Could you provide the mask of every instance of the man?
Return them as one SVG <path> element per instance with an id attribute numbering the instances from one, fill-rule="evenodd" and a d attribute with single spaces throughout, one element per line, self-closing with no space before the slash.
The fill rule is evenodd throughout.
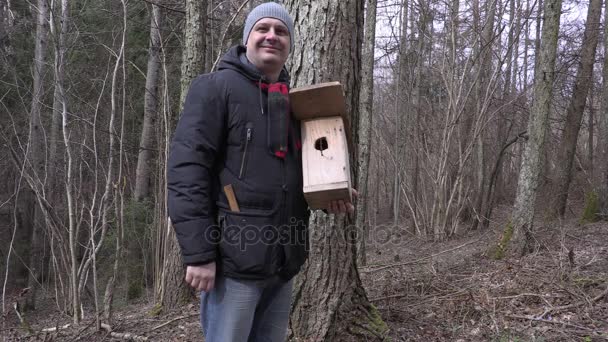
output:
<path id="1" fill-rule="evenodd" d="M 168 166 L 168 209 L 181 248 L 186 270 L 186 281 L 201 293 L 201 322 L 206 341 L 285 341 L 288 322 L 293 278 L 307 258 L 307 234 L 308 208 L 302 192 L 302 178 L 300 126 L 291 116 L 288 98 L 289 77 L 284 65 L 293 47 L 293 20 L 281 5 L 271 2 L 255 7 L 246 19 L 243 34 L 243 45 L 232 47 L 222 59 L 216 72 L 200 76 L 192 82 L 172 143 Z M 353 212 L 352 204 L 340 201 L 327 204 L 331 212 Z"/>

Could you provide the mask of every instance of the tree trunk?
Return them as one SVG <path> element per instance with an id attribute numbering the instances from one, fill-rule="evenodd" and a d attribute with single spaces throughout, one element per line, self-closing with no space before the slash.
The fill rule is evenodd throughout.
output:
<path id="1" fill-rule="evenodd" d="M 522 91 L 527 99 L 528 79 L 528 75 L 529 71 L 528 66 L 528 52 L 529 44 L 530 38 L 529 40 L 530 26 L 530 20 L 528 17 L 531 15 L 530 0 L 526 0 L 525 24 L 524 37 L 524 47 L 523 70 L 523 87 Z"/>
<path id="2" fill-rule="evenodd" d="M 104 317 L 107 323 L 112 323 L 112 315 L 113 293 L 118 273 L 119 265 L 122 261 L 122 251 L 124 247 L 124 202 L 123 191 L 124 183 L 122 174 L 124 149 L 123 139 L 124 135 L 125 109 L 125 83 L 126 79 L 125 68 L 125 53 L 127 26 L 127 7 L 126 0 L 120 0 L 122 11 L 122 34 L 120 46 L 112 72 L 110 94 L 110 118 L 108 131 L 115 131 L 115 124 L 117 108 L 116 94 L 118 89 L 117 80 L 118 74 L 121 67 L 123 72 L 122 95 L 122 111 L 119 138 L 118 165 L 115 177 L 113 170 L 115 150 L 115 136 L 110 136 L 108 147 L 108 162 L 105 187 L 102 197 L 101 226 L 100 243 L 102 242 L 109 225 L 108 213 L 112 204 L 110 198 L 114 201 L 115 224 L 116 228 L 114 232 L 116 245 L 113 273 L 107 283 L 104 295 Z M 92 262 L 94 276 L 96 272 L 96 252 L 95 239 L 91 236 L 92 257 L 87 260 L 84 269 L 88 268 Z M 97 285 L 94 289 L 96 317 L 96 328 L 100 331 L 100 311 L 97 296 Z M 81 280 L 80 288 L 85 287 Z"/>
<path id="3" fill-rule="evenodd" d="M 210 32 L 204 36 L 206 36 L 205 43 L 205 56 L 204 58 L 205 62 L 205 66 L 204 68 L 205 72 L 210 72 L 213 65 L 215 53 L 214 49 L 216 32 L 213 30 L 208 30 L 207 27 L 211 25 L 213 15 L 210 17 L 204 16 L 205 26 L 203 28 L 204 32 Z M 213 14 L 214 4 L 214 0 L 208 0 L 207 9 L 207 13 Z"/>
<path id="4" fill-rule="evenodd" d="M 33 86 L 30 116 L 29 139 L 27 158 L 31 169 L 32 177 L 36 180 L 42 180 L 45 178 L 44 173 L 44 156 L 45 154 L 43 141 L 44 135 L 41 118 L 41 110 L 44 93 L 43 88 L 43 78 L 45 65 L 48 33 L 48 17 L 49 13 L 47 0 L 38 0 L 35 9 L 37 18 L 34 60 Z M 36 196 L 32 196 L 32 201 L 27 205 L 34 208 L 34 214 L 30 247 L 28 286 L 30 288 L 26 300 L 26 308 L 31 309 L 35 309 L 36 295 L 42 269 L 43 269 L 43 247 L 44 243 L 43 214 L 41 209 L 36 200 Z"/>
<path id="5" fill-rule="evenodd" d="M 562 0 L 546 0 L 544 7 L 544 23 L 542 29 L 542 38 L 538 66 L 535 71 L 534 94 L 534 99 L 528 124 L 528 130 L 529 137 L 524 149 L 521 168 L 519 176 L 517 193 L 510 223 L 505 232 L 506 237 L 513 233 L 511 244 L 507 245 L 503 242 L 499 242 L 499 249 L 522 255 L 530 251 L 530 239 L 533 227 L 536 194 L 542 169 L 541 157 L 545 149 L 544 145 L 552 96 L 553 82 L 555 75 L 555 61 L 562 4 Z"/>
<path id="6" fill-rule="evenodd" d="M 68 215 L 68 231 L 71 256 L 70 280 L 72 308 L 74 323 L 78 323 L 80 306 L 79 295 L 77 289 L 77 275 L 78 267 L 75 255 L 77 245 L 75 241 L 77 233 L 75 208 L 73 194 L 75 190 L 73 175 L 73 154 L 70 144 L 70 133 L 68 129 L 68 120 L 67 97 L 65 91 L 65 72 L 67 47 L 66 41 L 68 30 L 69 7 L 68 0 L 61 0 L 57 7 L 53 9 L 51 30 L 56 39 L 54 41 L 54 100 L 53 104 L 52 135 L 50 152 L 52 165 L 51 170 L 52 174 L 51 192 L 56 191 L 60 193 L 62 201 L 64 192 L 67 200 L 66 204 Z M 57 166 L 61 165 L 58 150 L 60 141 L 65 149 L 67 158 L 65 186 L 61 190 Z M 51 197 L 54 202 L 58 201 L 60 197 Z M 61 140 L 58 139 L 60 131 L 62 133 Z M 55 22 L 59 18 L 59 27 Z"/>
<path id="7" fill-rule="evenodd" d="M 510 28 L 515 31 L 515 36 L 513 50 L 514 51 L 513 56 L 512 74 L 511 89 L 511 94 L 515 94 L 517 89 L 517 79 L 519 72 L 519 68 L 520 52 L 519 54 L 520 36 L 522 31 L 521 26 L 521 16 L 522 18 L 521 9 L 521 0 L 517 0 L 516 12 L 515 13 L 516 19 L 515 24 Z"/>
<path id="8" fill-rule="evenodd" d="M 604 219 L 608 219 L 608 58 L 605 57 L 603 65 L 603 81 L 601 95 L 601 106 L 598 115 L 598 160 L 595 181 L 596 188 L 598 189 L 599 205 L 599 213 Z M 608 24 L 608 0 L 605 4 L 604 29 L 604 57 L 608 55 Z"/>
<path id="9" fill-rule="evenodd" d="M 162 17 L 160 7 L 156 5 L 152 5 L 152 10 L 150 19 L 150 40 L 148 54 L 148 60 L 144 100 L 144 114 L 137 165 L 134 195 L 135 200 L 142 201 L 150 196 L 151 170 L 152 166 L 151 163 L 153 156 L 154 135 L 158 111 L 158 90 L 160 65 L 161 35 L 160 29 Z"/>
<path id="10" fill-rule="evenodd" d="M 594 105 L 595 97 L 592 88 L 589 95 L 588 120 L 588 143 L 587 147 L 588 151 L 588 156 L 587 158 L 589 174 L 594 175 L 594 149 L 595 141 L 594 143 L 595 137 L 595 109 Z M 590 81 L 592 84 L 593 87 L 593 82 L 591 79 Z"/>
<path id="11" fill-rule="evenodd" d="M 495 37 L 494 32 L 495 21 L 497 2 L 493 0 L 486 2 L 486 11 L 487 15 L 480 38 L 480 43 L 479 47 L 480 51 L 479 77 L 475 93 L 476 99 L 476 111 L 480 117 L 484 109 L 486 98 L 486 93 L 490 84 L 490 80 L 492 72 L 492 42 Z M 488 176 L 486 170 L 486 154 L 484 141 L 482 132 L 477 139 L 475 150 L 475 163 L 473 167 L 469 172 L 473 174 L 470 181 L 471 188 L 475 189 L 474 195 L 471 197 L 475 199 L 472 210 L 477 216 L 474 220 L 471 229 L 475 230 L 481 222 L 481 215 L 484 211 L 484 204 L 487 205 L 484 201 L 486 192 L 486 177 Z M 474 132 L 477 128 L 473 126 L 472 121 L 476 119 L 477 115 L 471 114 L 466 117 L 464 147 L 461 143 L 461 155 L 466 145 L 469 144 L 469 140 L 474 138 Z M 507 57 L 512 53 L 512 44 L 513 40 L 510 33 L 508 44 L 509 44 Z M 511 66 L 510 63 L 507 68 L 507 75 L 510 80 Z M 514 12 L 514 0 L 511 1 L 512 15 Z M 506 89 L 511 89 L 509 85 Z M 498 130 L 502 129 L 499 125 Z M 460 170 L 464 169 L 463 165 Z"/>
<path id="12" fill-rule="evenodd" d="M 410 87 L 407 83 L 408 66 L 407 59 L 407 30 L 408 8 L 408 1 L 404 0 L 402 4 L 401 29 L 397 70 L 397 80 L 394 85 L 395 87 L 395 131 L 394 139 L 395 157 L 392 204 L 392 209 L 393 223 L 396 227 L 399 223 L 401 204 L 401 185 L 404 180 L 403 163 L 406 152 L 407 136 L 406 129 L 408 113 L 408 96 Z"/>
<path id="13" fill-rule="evenodd" d="M 53 99 L 53 111 L 50 130 L 49 153 L 49 174 L 50 172 L 48 192 L 50 198 L 53 203 L 59 204 L 63 197 L 63 188 L 61 185 L 62 174 L 59 169 L 64 165 L 63 155 L 61 152 L 61 145 L 63 145 L 63 139 L 61 135 L 62 122 L 63 102 L 64 98 L 62 93 L 63 89 L 64 75 L 64 60 L 66 52 L 65 40 L 67 33 L 67 17 L 55 15 L 62 12 L 63 3 L 59 1 L 52 2 L 56 7 L 52 9 L 51 16 L 52 23 L 50 28 L 52 36 L 54 36 L 55 68 L 61 70 L 56 70 L 55 77 L 55 83 Z"/>
<path id="14" fill-rule="evenodd" d="M 518 58 L 517 54 L 513 52 L 515 35 L 514 29 L 515 17 L 515 0 L 509 0 L 509 30 L 507 44 L 507 49 L 506 62 L 507 62 L 504 79 L 505 81 L 503 90 L 503 94 L 508 95 L 511 91 L 511 84 L 513 69 L 513 62 Z"/>
<path id="15" fill-rule="evenodd" d="M 357 181 L 359 194 L 357 201 L 357 205 L 355 226 L 359 235 L 357 250 L 358 252 L 358 264 L 362 266 L 366 265 L 366 240 L 368 229 L 368 200 L 369 196 L 368 187 L 368 181 L 370 158 L 373 104 L 374 82 L 373 76 L 374 62 L 375 33 L 376 19 L 377 0 L 367 0 L 366 5 L 365 31 L 364 36 L 362 58 L 360 103 L 359 124 L 359 137 L 358 154 L 357 158 L 358 162 L 358 177 Z"/>
<path id="16" fill-rule="evenodd" d="M 316 211 L 311 214 L 309 229 L 309 238 L 311 242 L 310 257 L 295 282 L 290 324 L 291 332 L 290 338 L 295 340 L 316 341 L 382 340 L 387 330 L 378 313 L 368 300 L 357 270 L 356 240 L 353 227 L 347 225 L 344 215 L 327 215 L 320 211 Z M 362 31 L 359 24 L 363 18 L 363 2 L 358 0 L 334 1 L 309 1 L 287 0 L 286 4 L 295 20 L 295 29 L 299 36 L 291 61 L 292 81 L 295 87 L 336 80 L 340 81 L 344 87 L 347 101 L 347 110 L 350 115 L 354 146 L 357 142 L 359 103 Z M 355 153 L 351 165 L 357 165 Z M 357 172 L 353 170 L 354 180 Z"/>
<path id="17" fill-rule="evenodd" d="M 186 11 L 184 27 L 183 48 L 182 54 L 181 75 L 180 110 L 185 100 L 190 84 L 193 79 L 204 71 L 205 64 L 206 44 L 206 25 L 207 17 L 206 13 L 207 7 L 207 0 L 186 0 Z"/>
<path id="18" fill-rule="evenodd" d="M 585 27 L 584 36 L 581 48 L 581 55 L 572 97 L 567 110 L 566 119 L 563 133 L 558 152 L 558 159 L 556 165 L 556 189 L 554 211 L 560 217 L 564 217 L 567 202 L 569 186 L 573 176 L 572 167 L 576 150 L 579 133 L 589 88 L 592 83 L 592 75 L 599 32 L 600 18 L 601 12 L 602 0 L 590 0 Z"/>
<path id="19" fill-rule="evenodd" d="M 206 26 L 205 22 L 207 5 L 206 1 L 194 0 L 186 0 L 186 19 L 184 25 L 184 37 L 183 56 L 181 68 L 181 79 L 180 110 L 182 107 L 185 99 L 191 82 L 196 76 L 203 72 L 205 51 L 205 34 L 204 30 Z M 192 291 L 188 285 L 184 282 L 184 271 L 179 247 L 175 233 L 169 225 L 170 232 L 164 236 L 167 240 L 165 246 L 162 276 L 163 281 L 160 287 L 160 292 L 158 298 L 164 309 L 170 309 L 178 307 L 184 302 L 184 298 L 192 298 Z"/>
<path id="20" fill-rule="evenodd" d="M 4 1 L 0 3 L 0 52 L 5 56 L 12 56 L 11 38 L 13 27 L 13 17 L 12 10 L 10 6 L 10 1 Z M 1 68 L 4 69 L 4 67 Z"/>

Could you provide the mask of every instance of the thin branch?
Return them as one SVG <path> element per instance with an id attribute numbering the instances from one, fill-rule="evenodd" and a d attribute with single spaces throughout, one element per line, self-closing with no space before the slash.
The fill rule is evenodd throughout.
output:
<path id="1" fill-rule="evenodd" d="M 158 3 L 160 2 L 149 0 L 143 0 L 143 1 L 148 3 L 159 7 L 170 11 L 182 14 L 185 14 L 186 12 L 184 10 L 176 8 L 169 7 L 165 5 Z"/>
<path id="2" fill-rule="evenodd" d="M 121 333 L 115 332 L 113 331 L 111 326 L 107 324 L 103 323 L 102 322 L 101 327 L 101 328 L 105 330 L 109 333 L 111 337 L 119 339 L 122 339 L 130 341 L 148 341 L 148 338 L 144 336 L 141 336 L 130 333 Z"/>
<path id="3" fill-rule="evenodd" d="M 603 331 L 593 329 L 563 321 L 557 320 L 552 320 L 539 318 L 530 316 L 516 315 L 505 315 L 508 317 L 517 319 L 521 319 L 540 322 L 553 324 L 569 326 L 582 330 L 589 331 L 600 334 L 605 334 L 608 332 L 601 332 Z"/>
<path id="4" fill-rule="evenodd" d="M 440 255 L 454 251 L 469 245 L 474 244 L 478 242 L 483 238 L 490 233 L 490 230 L 477 239 L 468 242 L 462 245 L 449 249 L 442 251 L 438 253 L 411 261 L 406 262 L 387 265 L 382 266 L 374 269 L 368 269 L 364 268 L 360 270 L 360 273 L 371 273 L 390 268 L 416 264 L 426 260 L 431 259 Z M 374 266 L 369 266 L 372 267 Z"/>
<path id="5" fill-rule="evenodd" d="M 192 314 L 178 317 L 166 322 L 151 329 L 150 331 L 154 331 L 159 329 L 172 323 L 176 321 L 197 316 L 200 314 L 198 313 L 194 313 L 196 314 Z"/>
<path id="6" fill-rule="evenodd" d="M 244 7 L 249 1 L 250 0 L 245 0 L 240 6 L 237 10 L 237 11 L 233 16 L 223 32 L 221 40 L 219 42 L 221 47 L 223 45 L 227 32 L 236 18 Z M 211 69 L 212 71 L 216 69 L 217 63 L 218 63 L 221 56 L 221 52 L 217 57 Z"/>

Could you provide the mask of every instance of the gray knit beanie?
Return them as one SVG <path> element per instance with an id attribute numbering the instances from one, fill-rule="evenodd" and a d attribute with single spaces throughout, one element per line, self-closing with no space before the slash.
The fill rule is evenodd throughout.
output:
<path id="1" fill-rule="evenodd" d="M 294 26 L 292 18 L 282 5 L 274 2 L 267 2 L 256 7 L 248 14 L 243 31 L 243 45 L 246 45 L 250 33 L 256 23 L 263 18 L 272 18 L 280 20 L 286 25 L 290 35 L 290 53 L 293 49 L 294 43 Z"/>

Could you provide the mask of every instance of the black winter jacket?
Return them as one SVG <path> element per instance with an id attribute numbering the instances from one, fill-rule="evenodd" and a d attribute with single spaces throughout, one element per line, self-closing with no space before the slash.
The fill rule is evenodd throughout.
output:
<path id="1" fill-rule="evenodd" d="M 293 118 L 287 156 L 283 159 L 275 156 L 269 147 L 268 123 L 274 114 L 267 111 L 267 95 L 256 82 L 265 81 L 258 70 L 244 58 L 245 46 L 234 46 L 222 59 L 217 72 L 201 75 L 192 82 L 172 141 L 168 165 L 168 210 L 182 253 L 184 264 L 197 265 L 216 261 L 220 272 L 229 277 L 245 279 L 267 279 L 277 275 L 288 280 L 297 273 L 307 257 L 307 236 L 308 210 L 302 191 L 302 176 L 301 153 L 299 149 L 300 127 Z M 232 184 L 241 212 L 231 212 L 223 187 Z M 281 73 L 279 81 L 290 84 L 286 70 Z"/>

